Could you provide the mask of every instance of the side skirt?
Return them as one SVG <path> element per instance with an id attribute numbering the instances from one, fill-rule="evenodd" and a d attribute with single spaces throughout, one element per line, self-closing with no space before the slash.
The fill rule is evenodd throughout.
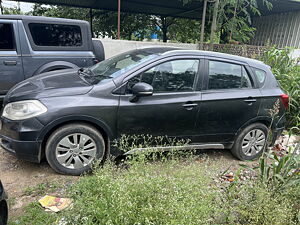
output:
<path id="1" fill-rule="evenodd" d="M 158 147 L 140 148 L 136 148 L 129 151 L 124 154 L 124 155 L 128 155 L 133 154 L 137 152 L 143 152 L 151 150 L 154 151 L 161 152 L 175 150 L 196 150 L 215 149 L 225 149 L 224 145 L 222 144 L 190 144 L 192 145 L 176 146 L 168 146 Z"/>

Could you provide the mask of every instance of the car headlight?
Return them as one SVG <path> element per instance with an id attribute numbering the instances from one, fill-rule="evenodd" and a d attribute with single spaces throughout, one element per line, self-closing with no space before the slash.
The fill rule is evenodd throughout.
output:
<path id="1" fill-rule="evenodd" d="M 3 112 L 2 116 L 8 119 L 13 120 L 22 120 L 34 117 L 42 114 L 48 111 L 47 110 L 47 109 L 40 101 L 36 100 L 27 100 L 25 101 L 13 102 L 6 105 L 3 111 Z"/>

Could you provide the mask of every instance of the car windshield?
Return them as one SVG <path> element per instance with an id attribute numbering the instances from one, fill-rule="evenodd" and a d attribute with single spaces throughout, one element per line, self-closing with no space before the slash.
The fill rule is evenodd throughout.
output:
<path id="1" fill-rule="evenodd" d="M 85 73 L 85 78 L 88 78 L 89 82 L 93 83 L 94 84 L 99 83 L 103 83 L 108 81 L 119 76 L 133 68 L 157 56 L 158 55 L 154 53 L 149 51 L 137 50 L 136 50 L 124 53 L 103 61 L 93 66 L 88 69 L 88 72 Z"/>

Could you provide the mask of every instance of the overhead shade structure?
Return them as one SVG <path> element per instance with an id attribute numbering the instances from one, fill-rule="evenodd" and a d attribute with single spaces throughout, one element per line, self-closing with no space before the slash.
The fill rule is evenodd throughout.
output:
<path id="1" fill-rule="evenodd" d="M 141 13 L 143 14 L 156 15 L 179 17 L 195 19 L 199 19 L 202 14 L 203 0 L 192 1 L 186 4 L 183 4 L 183 0 L 121 0 L 121 6 L 122 12 Z M 105 10 L 116 11 L 118 10 L 118 0 L 21 0 L 24 2 L 47 4 L 61 5 L 77 7 L 89 8 Z"/>
<path id="2" fill-rule="evenodd" d="M 200 19 L 202 16 L 202 11 L 203 5 L 204 0 L 191 0 L 187 3 L 183 5 L 183 0 L 121 0 L 121 11 L 124 12 L 138 13 L 156 15 L 178 17 L 188 18 L 193 19 Z M 21 0 L 24 2 L 47 4 L 61 5 L 77 7 L 89 8 L 105 10 L 118 11 L 118 0 Z M 258 0 L 261 10 L 263 15 L 300 10 L 300 0 L 269 0 L 273 5 L 273 10 L 270 11 L 262 4 L 263 0 Z"/>
<path id="3" fill-rule="evenodd" d="M 204 4 L 204 0 L 22 0 L 23 2 L 27 2 L 45 4 L 49 4 L 69 6 L 103 10 L 118 11 L 118 37 L 120 37 L 120 12 L 139 13 L 144 14 L 165 16 L 166 17 L 179 17 L 193 19 L 201 19 Z M 260 10 L 263 15 L 274 14 L 284 12 L 288 12 L 300 10 L 300 0 L 269 0 L 273 5 L 273 10 L 268 10 L 266 6 L 263 4 L 263 0 L 258 0 Z M 92 13 L 89 14 L 92 16 Z"/>

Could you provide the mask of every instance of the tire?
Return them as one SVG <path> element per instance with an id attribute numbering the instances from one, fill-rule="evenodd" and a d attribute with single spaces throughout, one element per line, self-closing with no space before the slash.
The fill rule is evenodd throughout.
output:
<path id="1" fill-rule="evenodd" d="M 99 40 L 92 40 L 94 52 L 95 55 L 97 60 L 100 62 L 104 60 L 105 60 L 105 54 L 104 47 L 101 41 Z"/>
<path id="2" fill-rule="evenodd" d="M 3 201 L 0 201 L 0 225 L 5 225 L 7 224 L 8 216 L 8 209 L 7 204 L 5 200 L 1 200 Z"/>
<path id="3" fill-rule="evenodd" d="M 267 139 L 268 129 L 264 124 L 258 123 L 254 123 L 243 129 L 237 136 L 234 144 L 231 150 L 232 154 L 237 158 L 241 160 L 252 160 L 257 158 L 261 156 L 265 149 L 267 145 L 266 144 Z"/>
<path id="4" fill-rule="evenodd" d="M 50 166 L 57 172 L 62 174 L 71 175 L 81 175 L 82 173 L 91 171 L 92 165 L 96 160 L 103 160 L 105 153 L 105 143 L 103 138 L 101 134 L 98 130 L 91 126 L 83 123 L 73 123 L 61 127 L 54 131 L 47 141 L 46 148 L 45 152 L 47 160 Z"/>

